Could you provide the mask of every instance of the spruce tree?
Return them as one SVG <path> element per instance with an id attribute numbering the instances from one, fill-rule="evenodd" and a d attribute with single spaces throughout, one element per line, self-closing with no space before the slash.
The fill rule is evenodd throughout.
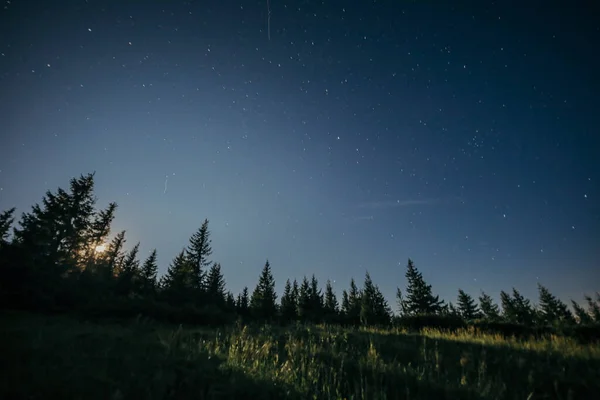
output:
<path id="1" fill-rule="evenodd" d="M 100 269 L 101 274 L 106 280 L 110 280 L 115 277 L 120 273 L 125 255 L 123 249 L 126 242 L 125 236 L 126 232 L 123 230 L 116 235 L 111 241 L 104 252 L 100 257 L 100 262 L 96 268 Z"/>
<path id="2" fill-rule="evenodd" d="M 398 289 L 397 287 L 396 296 L 396 300 L 397 308 L 399 315 L 403 316 L 405 315 L 409 315 L 409 311 L 407 308 L 407 304 L 403 297 L 402 292 L 399 287 Z"/>
<path id="3" fill-rule="evenodd" d="M 190 267 L 184 249 L 173 259 L 161 281 L 161 286 L 165 295 L 171 303 L 180 305 L 190 300 L 189 297 L 189 293 L 191 288 L 190 275 Z"/>
<path id="4" fill-rule="evenodd" d="M 275 290 L 275 283 L 268 260 L 267 260 L 260 276 L 258 284 L 252 294 L 250 302 L 250 308 L 253 315 L 260 320 L 272 320 L 275 318 L 277 310 L 277 306 L 276 302 L 277 298 Z"/>
<path id="5" fill-rule="evenodd" d="M 198 231 L 191 236 L 188 247 L 186 250 L 186 254 L 191 267 L 192 289 L 196 292 L 197 302 L 201 299 L 204 290 L 205 278 L 205 270 L 213 263 L 209 260 L 212 253 L 210 234 L 208 227 L 209 221 L 205 219 Z"/>
<path id="6" fill-rule="evenodd" d="M 298 316 L 298 306 L 299 292 L 299 288 L 298 283 L 296 279 L 293 280 L 292 286 L 291 295 L 294 306 L 295 304 L 295 309 L 294 313 L 296 317 L 295 317 L 297 320 Z"/>
<path id="7" fill-rule="evenodd" d="M 516 288 L 513 288 L 512 296 L 504 291 L 501 291 L 500 295 L 503 312 L 503 317 L 509 322 L 527 325 L 531 325 L 534 321 L 535 317 L 534 311 L 528 299 L 524 298 Z"/>
<path id="8" fill-rule="evenodd" d="M 117 294 L 121 296 L 129 296 L 134 293 L 136 286 L 138 286 L 138 278 L 140 273 L 139 262 L 137 258 L 140 243 L 138 243 L 128 252 L 123 261 L 122 267 L 117 278 Z"/>
<path id="9" fill-rule="evenodd" d="M 298 317 L 301 321 L 306 322 L 310 321 L 311 315 L 311 296 L 310 283 L 305 275 L 299 288 L 298 300 L 297 305 L 297 313 Z"/>
<path id="10" fill-rule="evenodd" d="M 513 303 L 513 300 L 509 294 L 503 290 L 500 293 L 500 297 L 502 309 L 502 316 L 505 321 L 509 322 L 516 323 L 518 319 L 518 313 Z"/>
<path id="11" fill-rule="evenodd" d="M 342 300 L 340 308 L 340 312 L 342 316 L 346 322 L 349 322 L 349 317 L 350 307 L 349 296 L 345 288 L 342 292 Z"/>
<path id="12" fill-rule="evenodd" d="M 297 316 L 297 305 L 296 301 L 294 297 L 292 285 L 289 279 L 287 279 L 285 284 L 284 291 L 281 297 L 281 308 L 280 306 L 282 321 L 288 322 L 296 320 Z"/>
<path id="13" fill-rule="evenodd" d="M 330 280 L 327 280 L 324 301 L 324 315 L 327 321 L 331 323 L 337 321 L 338 311 L 338 302 Z"/>
<path id="14" fill-rule="evenodd" d="M 225 280 L 221 270 L 221 264 L 216 262 L 212 264 L 212 265 L 206 276 L 206 280 L 205 284 L 206 288 L 206 296 L 209 303 L 216 306 L 221 308 L 225 306 L 226 299 Z"/>
<path id="15" fill-rule="evenodd" d="M 96 202 L 94 195 L 94 173 L 82 175 L 78 178 L 71 179 L 70 184 L 70 192 L 67 196 L 68 200 L 65 199 L 61 221 L 62 235 L 60 247 L 63 251 L 63 262 L 71 267 L 73 271 L 81 271 L 87 264 L 87 258 L 89 254 L 88 233 L 92 224 L 95 213 L 94 207 Z"/>
<path id="16" fill-rule="evenodd" d="M 23 213 L 18 228 L 14 228 L 14 242 L 24 257 L 21 262 L 24 266 L 28 265 L 35 269 L 43 284 L 51 286 L 53 291 L 59 284 L 56 279 L 62 277 L 68 272 L 78 272 L 82 265 L 81 261 L 86 254 L 86 233 L 91 223 L 94 213 L 95 199 L 93 195 L 94 184 L 93 179 L 93 173 L 70 180 L 70 193 L 59 187 L 56 193 L 48 191 L 42 201 L 42 206 L 35 204 L 30 213 Z"/>
<path id="17" fill-rule="evenodd" d="M 158 270 L 157 261 L 157 250 L 153 248 L 153 250 L 144 262 L 140 270 L 139 290 L 142 295 L 146 297 L 152 298 L 156 295 L 157 283 L 157 274 Z"/>
<path id="18" fill-rule="evenodd" d="M 494 303 L 491 297 L 482 291 L 479 300 L 479 306 L 484 318 L 489 321 L 497 321 L 500 317 L 500 313 L 498 305 Z"/>
<path id="19" fill-rule="evenodd" d="M 512 297 L 514 306 L 517 312 L 518 318 L 517 322 L 522 324 L 529 325 L 533 324 L 535 321 L 535 311 L 533 308 L 529 299 L 524 298 L 516 288 L 513 288 L 513 293 Z"/>
<path id="20" fill-rule="evenodd" d="M 236 301 L 236 309 L 239 315 L 243 317 L 247 317 L 249 314 L 249 297 L 248 288 L 244 287 L 242 291 L 238 296 L 238 297 Z"/>
<path id="21" fill-rule="evenodd" d="M 9 232 L 14 222 L 14 213 L 16 209 L 14 207 L 0 213 L 0 249 L 8 244 Z"/>
<path id="22" fill-rule="evenodd" d="M 362 292 L 358 288 L 353 278 L 351 278 L 350 285 L 350 289 L 348 293 L 348 308 L 346 313 L 347 319 L 350 324 L 356 325 L 360 325 L 360 316 L 362 297 Z"/>
<path id="23" fill-rule="evenodd" d="M 446 304 L 442 306 L 442 311 L 439 313 L 446 316 L 461 318 L 462 318 L 460 311 L 456 308 L 452 302 L 451 301 Z"/>
<path id="24" fill-rule="evenodd" d="M 596 292 L 596 298 L 594 299 L 590 296 L 585 294 L 584 299 L 585 299 L 588 306 L 588 313 L 592 318 L 595 323 L 600 323 L 600 293 Z"/>
<path id="25" fill-rule="evenodd" d="M 572 305 L 577 322 L 582 325 L 586 325 L 590 324 L 594 321 L 593 320 L 591 316 L 581 305 L 576 302 L 572 300 L 571 301 Z"/>
<path id="26" fill-rule="evenodd" d="M 83 286 L 82 273 L 95 262 L 95 243 L 90 240 L 93 236 L 103 241 L 108 233 L 116 205 L 111 204 L 107 210 L 98 212 L 95 209 L 96 199 L 94 195 L 94 174 L 87 174 L 70 180 L 69 192 L 59 187 L 55 193 L 47 191 L 40 204 L 35 204 L 29 213 L 23 213 L 18 227 L 14 227 L 10 248 L 10 271 L 5 271 L 4 280 L 10 280 L 11 290 L 18 293 L 13 300 L 17 303 L 23 300 L 30 302 L 42 301 L 37 304 L 51 305 L 54 300 L 61 301 L 63 306 L 72 306 L 74 301 L 80 301 L 100 294 L 91 286 Z M 0 248 L 5 248 L 7 243 L 8 230 L 14 221 L 12 217 L 14 210 L 12 209 L 0 214 Z M 5 251 L 2 257 L 2 264 L 8 263 L 8 256 Z M 92 280 L 85 279 L 85 283 L 93 283 Z M 71 278 L 71 285 L 64 278 Z"/>
<path id="27" fill-rule="evenodd" d="M 376 324 L 375 317 L 375 286 L 368 272 L 366 272 L 362 291 L 361 302 L 360 316 L 361 324 L 366 325 L 371 325 Z"/>
<path id="28" fill-rule="evenodd" d="M 15 253 L 15 247 L 8 239 L 10 230 L 14 221 L 13 215 L 16 208 L 12 208 L 0 214 L 0 304 L 6 306 L 18 304 L 23 300 L 21 296 L 15 295 L 15 292 L 22 293 L 26 293 L 22 286 L 26 280 L 27 275 L 24 269 Z"/>
<path id="29" fill-rule="evenodd" d="M 235 312 L 236 310 L 236 300 L 233 293 L 230 291 L 228 291 L 226 296 L 225 309 L 229 312 Z"/>
<path id="30" fill-rule="evenodd" d="M 539 301 L 539 313 L 541 322 L 548 325 L 569 324 L 574 323 L 574 319 L 566 304 L 552 294 L 550 292 L 546 287 L 538 283 Z"/>
<path id="31" fill-rule="evenodd" d="M 461 289 L 457 292 L 459 292 L 457 300 L 458 308 L 459 315 L 464 319 L 468 321 L 476 319 L 480 317 L 480 312 L 477 305 L 472 297 Z"/>
<path id="32" fill-rule="evenodd" d="M 407 266 L 407 270 L 405 275 L 408 283 L 406 290 L 406 297 L 404 301 L 404 309 L 408 315 L 418 315 L 437 314 L 441 312 L 444 301 L 439 299 L 439 296 L 434 296 L 432 292 L 432 287 L 425 282 L 422 275 L 414 265 L 413 261 L 409 258 Z"/>
<path id="33" fill-rule="evenodd" d="M 87 253 L 84 255 L 85 269 L 90 268 L 95 271 L 102 262 L 102 255 L 97 253 L 97 247 L 103 245 L 111 230 L 111 225 L 114 219 L 117 206 L 113 201 L 106 209 L 102 210 L 95 214 L 88 228 L 88 232 L 85 232 L 85 237 Z"/>
<path id="34" fill-rule="evenodd" d="M 322 321 L 323 311 L 323 304 L 324 302 L 323 295 L 320 288 L 319 289 L 318 281 L 314 273 L 311 278 L 310 291 L 310 307 L 311 311 L 310 320 L 316 323 Z"/>

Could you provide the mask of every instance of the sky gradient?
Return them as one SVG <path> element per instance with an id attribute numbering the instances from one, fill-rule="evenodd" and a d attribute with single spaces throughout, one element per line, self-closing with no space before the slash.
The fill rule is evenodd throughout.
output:
<path id="1" fill-rule="evenodd" d="M 600 290 L 600 139 L 598 124 L 600 58 L 594 48 L 600 41 L 600 24 L 594 20 L 590 2 L 572 2 L 559 8 L 544 2 L 530 2 L 522 9 L 484 2 L 434 2 L 327 2 L 271 0 L 270 40 L 266 1 L 63 1 L 59 7 L 51 1 L 5 1 L 0 17 L 0 210 L 16 206 L 19 214 L 41 200 L 45 191 L 68 186 L 69 178 L 96 170 L 98 207 L 115 200 L 119 206 L 113 232 L 126 229 L 129 247 L 140 240 L 142 256 L 157 247 L 161 273 L 207 217 L 212 235 L 214 260 L 221 262 L 228 288 L 236 294 L 246 285 L 253 289 L 266 258 L 271 262 L 279 295 L 286 279 L 315 273 L 322 283 L 333 279 L 338 296 L 353 276 L 361 283 L 367 269 L 395 310 L 395 287 L 404 288 L 406 260 L 411 257 L 435 292 L 454 302 L 459 287 L 476 296 L 482 289 L 494 296 L 514 286 L 535 301 L 539 281 L 565 300 Z"/>

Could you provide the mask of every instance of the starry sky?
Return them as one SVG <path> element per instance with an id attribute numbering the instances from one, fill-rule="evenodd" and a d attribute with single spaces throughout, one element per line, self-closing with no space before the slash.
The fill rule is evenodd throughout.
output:
<path id="1" fill-rule="evenodd" d="M 405 264 L 410 256 L 440 297 L 454 301 L 459 287 L 476 296 L 482 288 L 497 298 L 500 290 L 516 288 L 536 301 L 539 281 L 566 301 L 600 289 L 600 144 L 598 106 L 600 59 L 595 48 L 600 41 L 600 23 L 593 17 L 592 2 L 574 1 L 559 5 L 533 0 L 516 9 L 498 2 L 355 1 L 126 1 L 64 0 L 60 2 L 3 0 L 0 18 L 0 210 L 16 206 L 19 214 L 41 200 L 45 191 L 68 187 L 69 178 L 96 170 L 98 207 L 115 200 L 119 206 L 113 232 L 126 229 L 129 247 L 140 240 L 142 256 L 157 247 L 161 272 L 207 217 L 213 240 L 213 260 L 220 261 L 230 290 L 237 293 L 247 284 L 252 290 L 266 258 L 270 260 L 280 294 L 285 279 L 314 274 L 322 281 L 331 278 L 339 295 L 353 276 L 361 282 L 367 269 L 395 309 L 395 286 L 405 287 Z"/>

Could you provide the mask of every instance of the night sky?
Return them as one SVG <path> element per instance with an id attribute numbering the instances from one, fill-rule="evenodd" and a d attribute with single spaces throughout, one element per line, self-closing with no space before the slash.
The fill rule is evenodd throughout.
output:
<path id="1" fill-rule="evenodd" d="M 524 2 L 522 8 L 501 6 L 503 2 L 315 1 L 270 0 L 271 16 L 269 34 L 266 1 L 3 1 L 0 17 L 0 210 L 16 206 L 19 215 L 41 199 L 45 191 L 68 187 L 69 178 L 95 171 L 99 208 L 115 200 L 119 206 L 112 232 L 127 229 L 128 247 L 140 241 L 143 259 L 156 246 L 162 273 L 206 217 L 213 236 L 213 260 L 221 262 L 229 290 L 238 293 L 246 284 L 252 290 L 267 257 L 271 263 L 280 295 L 285 279 L 315 274 L 323 284 L 331 278 L 339 295 L 353 276 L 361 283 L 367 269 L 395 309 L 395 286 L 405 287 L 404 271 L 410 256 L 440 297 L 455 301 L 458 287 L 476 296 L 482 288 L 494 296 L 513 287 L 537 301 L 537 282 L 541 282 L 566 301 L 600 289 L 600 137 L 598 118 L 600 24 L 590 2 Z"/>

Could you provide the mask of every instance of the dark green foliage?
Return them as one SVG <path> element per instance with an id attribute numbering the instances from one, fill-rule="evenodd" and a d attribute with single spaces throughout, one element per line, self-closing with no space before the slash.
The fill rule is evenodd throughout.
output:
<path id="1" fill-rule="evenodd" d="M 336 295 L 334 291 L 330 280 L 327 280 L 325 293 L 324 298 L 324 320 L 330 323 L 338 322 L 339 311 L 339 307 Z"/>
<path id="2" fill-rule="evenodd" d="M 276 302 L 277 298 L 275 290 L 275 283 L 268 260 L 267 260 L 260 276 L 258 284 L 252 294 L 250 301 L 250 309 L 253 316 L 260 320 L 272 320 L 276 317 L 277 309 Z"/>
<path id="3" fill-rule="evenodd" d="M 110 242 L 105 252 L 101 255 L 97 266 L 104 279 L 108 280 L 119 274 L 125 257 L 123 249 L 126 241 L 125 236 L 125 231 L 121 231 Z"/>
<path id="4" fill-rule="evenodd" d="M 140 271 L 139 261 L 138 261 L 137 257 L 139 250 L 139 243 L 137 243 L 124 258 L 122 265 L 118 273 L 116 287 L 117 295 L 122 296 L 129 296 L 133 294 L 136 286 L 139 286 L 138 282 Z"/>
<path id="5" fill-rule="evenodd" d="M 104 211 L 96 212 L 94 208 L 96 200 L 93 194 L 93 173 L 71 179 L 69 192 L 60 188 L 54 193 L 47 191 L 40 205 L 35 203 L 30 213 L 23 213 L 18 227 L 14 228 L 12 240 L 8 242 L 6 233 L 13 221 L 13 211 L 4 212 L 0 221 L 2 237 L 2 253 L 0 257 L 3 273 L 1 286 L 5 288 L 3 304 L 10 307 L 26 308 L 71 307 L 78 297 L 85 294 L 77 284 L 81 274 L 85 270 L 95 261 L 95 250 L 97 243 L 102 242 L 108 233 L 116 205 L 112 204 Z"/>
<path id="6" fill-rule="evenodd" d="M 400 288 L 397 288 L 396 295 L 396 302 L 397 308 L 399 315 L 407 315 L 406 304 L 403 297 L 402 292 Z"/>
<path id="7" fill-rule="evenodd" d="M 14 213 L 17 208 L 12 208 L 1 213 L 0 214 L 0 249 L 8 244 L 9 232 L 14 222 Z"/>
<path id="8" fill-rule="evenodd" d="M 460 311 L 456 308 L 452 302 L 449 302 L 449 303 L 443 306 L 442 307 L 442 311 L 440 314 L 445 316 L 449 316 L 457 318 L 463 318 Z"/>
<path id="9" fill-rule="evenodd" d="M 284 322 L 289 322 L 297 320 L 297 300 L 294 296 L 293 288 L 291 283 L 289 279 L 285 283 L 284 291 L 281 297 L 281 302 L 280 309 L 281 317 Z M 296 281 L 294 281 L 294 285 L 297 287 Z"/>
<path id="10" fill-rule="evenodd" d="M 225 307 L 226 311 L 232 314 L 236 312 L 236 300 L 234 294 L 230 291 L 228 291 L 226 297 L 225 303 Z"/>
<path id="11" fill-rule="evenodd" d="M 238 296 L 236 300 L 236 309 L 238 314 L 243 317 L 247 317 L 249 316 L 250 308 L 250 304 L 248 288 L 244 287 L 242 291 Z"/>
<path id="12" fill-rule="evenodd" d="M 224 309 L 226 301 L 226 292 L 224 276 L 221 271 L 221 264 L 214 262 L 212 265 L 206 276 L 206 280 L 205 291 L 207 304 L 213 305 Z"/>
<path id="13" fill-rule="evenodd" d="M 468 294 L 461 289 L 457 292 L 459 292 L 457 300 L 458 308 L 458 312 L 461 317 L 468 321 L 480 318 L 481 314 L 479 309 L 473 298 Z"/>
<path id="14" fill-rule="evenodd" d="M 593 321 L 592 317 L 581 305 L 576 302 L 572 300 L 571 301 L 575 316 L 579 324 L 586 325 L 591 324 Z"/>
<path id="15" fill-rule="evenodd" d="M 498 305 L 494 303 L 492 299 L 489 295 L 482 291 L 479 300 L 479 307 L 481 311 L 483 318 L 489 321 L 498 321 L 500 318 L 500 311 Z"/>
<path id="16" fill-rule="evenodd" d="M 425 282 L 422 275 L 414 265 L 413 261 L 410 258 L 408 261 L 406 274 L 405 274 L 407 281 L 406 296 L 403 300 L 402 308 L 403 314 L 410 315 L 419 315 L 436 314 L 441 312 L 444 302 L 443 300 L 439 300 L 439 296 L 432 294 L 432 287 Z"/>
<path id="17" fill-rule="evenodd" d="M 308 280 L 306 276 L 304 276 L 298 292 L 297 308 L 297 312 L 298 318 L 304 321 L 308 321 L 311 317 L 311 300 L 310 285 Z"/>
<path id="18" fill-rule="evenodd" d="M 561 301 L 551 294 L 547 288 L 538 283 L 539 299 L 539 317 L 541 323 L 554 326 L 574 323 L 574 319 L 566 304 Z"/>
<path id="19" fill-rule="evenodd" d="M 89 230 L 86 234 L 87 251 L 84 254 L 85 262 L 84 269 L 90 269 L 94 267 L 99 256 L 98 255 L 96 249 L 98 246 L 103 245 L 111 230 L 111 225 L 115 217 L 115 213 L 117 208 L 117 203 L 110 203 L 107 209 L 99 211 L 93 218 L 89 227 Z"/>
<path id="20" fill-rule="evenodd" d="M 391 318 L 391 311 L 386 301 L 377 285 L 374 284 L 368 272 L 366 272 L 361 299 L 360 318 L 362 325 L 388 325 Z"/>
<path id="21" fill-rule="evenodd" d="M 538 335 L 545 332 L 537 332 L 533 327 L 511 322 L 497 321 L 488 321 L 484 320 L 474 322 L 473 326 L 477 332 L 492 334 L 497 334 L 501 335 L 505 338 L 513 337 L 519 339 L 527 339 L 532 336 Z M 552 332 L 548 330 L 544 333 L 546 333 Z"/>
<path id="22" fill-rule="evenodd" d="M 140 270 L 139 279 L 139 293 L 143 296 L 149 298 L 154 298 L 157 293 L 157 273 L 158 269 L 157 262 L 157 252 L 155 248 L 150 254 L 143 264 Z"/>
<path id="23" fill-rule="evenodd" d="M 580 344 L 600 344 L 600 324 L 596 323 L 587 324 L 573 325 L 564 327 L 562 332 L 558 332 L 565 336 L 575 338 Z"/>
<path id="24" fill-rule="evenodd" d="M 322 292 L 318 285 L 318 281 L 314 274 L 313 274 L 311 278 L 309 295 L 310 309 L 309 317 L 309 321 L 314 322 L 321 322 L 323 314 L 324 301 Z"/>
<path id="25" fill-rule="evenodd" d="M 396 319 L 396 324 L 400 327 L 407 329 L 407 330 L 417 332 L 425 328 L 432 328 L 450 332 L 467 327 L 467 325 L 465 321 L 457 315 L 425 314 L 418 314 L 414 315 L 404 315 Z"/>
<path id="26" fill-rule="evenodd" d="M 524 298 L 514 287 L 513 289 L 513 296 L 512 298 L 513 302 L 513 306 L 516 310 L 517 314 L 517 322 L 527 325 L 532 325 L 535 321 L 535 311 L 531 304 L 529 299 Z"/>
<path id="27" fill-rule="evenodd" d="M 342 311 L 346 323 L 352 325 L 360 325 L 361 298 L 362 294 L 358 288 L 353 278 L 351 278 L 350 285 L 350 289 L 347 293 L 345 290 L 343 294 Z"/>
<path id="28" fill-rule="evenodd" d="M 212 263 L 209 258 L 212 254 L 212 249 L 211 245 L 210 232 L 208 228 L 209 219 L 205 219 L 198 231 L 191 236 L 188 247 L 186 250 L 186 254 L 190 267 L 190 276 L 191 288 L 193 291 L 197 301 L 201 301 L 205 282 L 205 271 Z"/>
<path id="29" fill-rule="evenodd" d="M 290 299 L 285 301 L 287 310 L 287 315 L 292 315 L 292 308 L 295 304 L 297 318 L 303 321 L 316 323 L 321 321 L 323 319 L 324 311 L 324 301 L 323 296 L 319 287 L 317 278 L 313 275 L 309 281 L 305 275 L 299 289 L 296 282 L 294 282 L 294 286 L 289 286 Z M 284 302 L 282 298 L 282 307 Z"/>
<path id="30" fill-rule="evenodd" d="M 192 289 L 192 283 L 190 280 L 190 265 L 183 249 L 173 260 L 161 280 L 161 287 L 165 298 L 172 304 L 183 304 L 189 299 L 189 295 Z"/>
<path id="31" fill-rule="evenodd" d="M 342 301 L 340 307 L 340 311 L 341 315 L 345 318 L 347 315 L 349 308 L 350 310 L 349 298 L 348 294 L 346 290 L 342 290 Z"/>
<path id="32" fill-rule="evenodd" d="M 586 300 L 588 307 L 588 313 L 591 317 L 595 323 L 600 323 L 600 293 L 596 292 L 596 298 L 594 299 L 590 296 L 585 294 L 584 299 Z"/>
<path id="33" fill-rule="evenodd" d="M 535 315 L 533 307 L 531 305 L 529 300 L 524 298 L 514 287 L 512 296 L 504 291 L 501 291 L 500 295 L 503 312 L 503 318 L 508 322 L 526 325 L 532 325 L 535 321 Z"/>

